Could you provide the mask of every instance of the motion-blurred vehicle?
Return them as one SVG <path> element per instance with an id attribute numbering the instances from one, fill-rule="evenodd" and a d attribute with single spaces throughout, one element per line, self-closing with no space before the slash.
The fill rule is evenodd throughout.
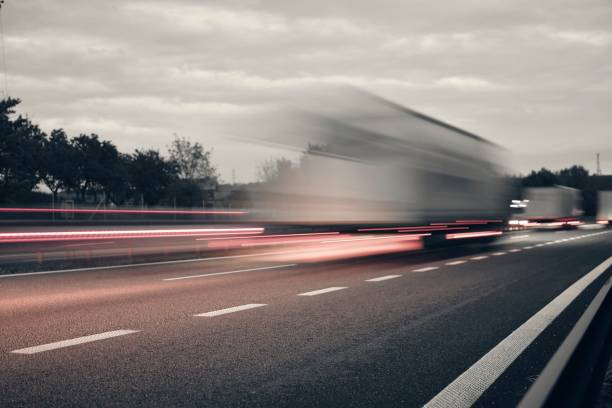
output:
<path id="1" fill-rule="evenodd" d="M 598 210 L 596 219 L 599 224 L 608 225 L 612 225 L 612 191 L 598 191 Z"/>
<path id="2" fill-rule="evenodd" d="M 503 180 L 502 148 L 474 134 L 381 98 L 359 91 L 352 90 L 322 97 L 293 113 L 292 124 L 281 132 L 267 134 L 264 142 L 304 151 L 300 164 L 271 182 L 262 184 L 253 197 L 257 215 L 269 222 L 368 233 L 388 233 L 420 235 L 427 244 L 466 241 L 489 241 L 499 236 L 509 216 L 509 199 L 508 184 Z"/>
<path id="3" fill-rule="evenodd" d="M 524 192 L 526 199 L 524 202 L 527 204 L 522 215 L 520 216 L 522 220 L 526 220 L 525 226 L 532 228 L 570 228 L 575 227 L 581 223 L 580 218 L 582 214 L 582 200 L 580 191 L 576 189 L 558 185 L 550 187 L 540 187 L 526 188 Z"/>

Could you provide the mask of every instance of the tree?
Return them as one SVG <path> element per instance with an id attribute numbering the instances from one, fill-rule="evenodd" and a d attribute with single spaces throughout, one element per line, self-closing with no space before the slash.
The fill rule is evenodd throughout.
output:
<path id="1" fill-rule="evenodd" d="M 559 183 L 557 175 L 551 171 L 545 168 L 542 168 L 538 171 L 533 171 L 527 176 L 523 178 L 522 183 L 523 187 L 535 187 L 552 186 Z"/>
<path id="2" fill-rule="evenodd" d="M 14 108 L 20 103 L 20 99 L 8 98 L 0 101 L 0 201 L 7 201 L 21 193 L 28 193 L 34 189 L 39 181 L 39 167 L 42 143 L 45 135 L 37 126 L 32 124 L 29 119 L 19 116 L 13 120 L 11 117 L 15 112 Z"/>
<path id="3" fill-rule="evenodd" d="M 261 182 L 267 183 L 276 181 L 281 179 L 285 177 L 294 170 L 294 167 L 292 161 L 283 157 L 275 159 L 268 159 L 259 165 L 257 169 L 257 179 Z"/>
<path id="4" fill-rule="evenodd" d="M 108 164 L 109 175 L 98 181 L 105 195 L 105 198 L 116 205 L 121 205 L 130 197 L 130 188 L 128 171 L 129 170 L 132 158 L 129 154 L 118 153 L 118 155 L 110 160 Z"/>
<path id="5" fill-rule="evenodd" d="M 52 194 L 55 202 L 59 191 L 68 188 L 76 186 L 77 182 L 77 166 L 75 161 L 76 155 L 74 148 L 63 129 L 57 129 L 52 131 L 49 137 L 43 140 L 40 167 L 40 177 L 42 182 L 48 187 Z"/>
<path id="6" fill-rule="evenodd" d="M 171 184 L 178 179 L 178 171 L 175 162 L 165 160 L 157 150 L 145 150 L 147 151 L 136 150 L 132 157 L 129 167 L 129 177 L 131 185 L 137 198 L 141 198 L 148 205 L 155 205 L 165 196 L 168 189 Z"/>
<path id="7" fill-rule="evenodd" d="M 87 135 L 82 134 L 72 139 L 73 148 L 75 149 L 75 162 L 77 166 L 76 176 L 77 180 L 76 184 L 81 194 L 82 201 L 85 201 L 85 195 L 87 191 L 92 191 L 96 193 L 103 192 L 108 198 L 112 198 L 112 191 L 117 185 L 126 180 L 126 171 L 122 166 L 122 162 L 118 150 L 112 142 L 104 140 L 102 142 L 97 134 Z"/>
<path id="8" fill-rule="evenodd" d="M 574 165 L 571 167 L 565 168 L 557 172 L 557 176 L 561 185 L 569 186 L 574 188 L 583 189 L 587 186 L 589 179 L 589 171 L 582 166 Z"/>
<path id="9" fill-rule="evenodd" d="M 175 135 L 175 138 L 169 147 L 170 160 L 177 164 L 179 178 L 186 180 L 194 180 L 203 179 L 216 184 L 218 177 L 216 168 L 212 165 L 211 158 L 211 151 L 205 150 L 202 145 L 197 142 L 193 143 L 185 138 L 181 138 Z"/>

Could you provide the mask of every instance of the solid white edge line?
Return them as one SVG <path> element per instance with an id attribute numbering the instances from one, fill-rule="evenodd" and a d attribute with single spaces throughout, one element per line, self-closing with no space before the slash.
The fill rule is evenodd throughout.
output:
<path id="1" fill-rule="evenodd" d="M 516 359 L 550 324 L 554 320 L 595 280 L 603 274 L 612 264 L 612 257 L 609 258 L 589 272 L 569 287 L 524 323 L 498 344 L 446 387 L 424 406 L 428 408 L 451 407 L 468 407 L 473 405 L 482 395 Z"/>
<path id="2" fill-rule="evenodd" d="M 243 305 L 212 311 L 193 315 L 196 317 L 214 317 L 227 314 L 241 311 L 246 310 L 267 306 L 267 304 L 247 304 Z"/>
<path id="3" fill-rule="evenodd" d="M 198 278 L 214 276 L 223 275 L 234 274 L 255 271 L 268 270 L 273 269 L 286 268 L 290 267 L 297 266 L 297 264 L 283 264 L 285 265 L 280 265 L 261 267 L 252 268 L 239 270 L 219 272 L 204 274 L 184 276 L 179 277 L 167 278 L 161 279 L 164 281 L 174 281 L 181 280 Z"/>
<path id="4" fill-rule="evenodd" d="M 0 278 L 6 278 L 30 276 L 40 275 L 55 274 L 103 270 L 107 270 L 127 268 L 166 265 L 203 262 L 210 261 L 230 259 L 236 259 L 269 255 L 275 255 L 283 253 L 281 252 L 265 252 L 265 253 L 234 255 L 214 257 L 204 258 L 195 258 L 179 260 L 164 261 L 130 264 L 115 265 L 95 267 L 58 270 L 8 274 L 0 275 Z"/>
<path id="5" fill-rule="evenodd" d="M 139 332 L 141 330 L 114 330 L 116 331 L 111 331 L 72 339 L 59 341 L 42 345 L 29 347 L 11 351 L 11 353 L 18 354 L 33 354 L 77 345 L 102 340 Z"/>
<path id="6" fill-rule="evenodd" d="M 298 294 L 296 295 L 299 296 L 314 296 L 331 292 L 347 289 L 349 287 L 328 287 L 330 288 L 325 288 L 323 289 L 306 292 Z"/>
<path id="7" fill-rule="evenodd" d="M 364 281 L 368 282 L 378 282 L 392 279 L 401 277 L 403 275 L 385 275 L 387 276 L 384 276 L 368 279 Z"/>
<path id="8" fill-rule="evenodd" d="M 571 331 L 537 378 L 536 382 L 532 385 L 519 403 L 519 407 L 536 407 L 543 406 L 550 392 L 560 376 L 563 369 L 574 352 L 579 343 L 583 338 L 593 318 L 602 305 L 612 286 L 612 278 L 609 278 L 596 295 Z"/>

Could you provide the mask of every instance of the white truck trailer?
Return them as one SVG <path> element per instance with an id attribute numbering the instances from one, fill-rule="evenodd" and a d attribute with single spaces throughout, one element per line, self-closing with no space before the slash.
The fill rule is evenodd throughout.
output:
<path id="1" fill-rule="evenodd" d="M 261 218 L 280 223 L 316 226 L 332 226 L 361 231 L 412 231 L 428 236 L 441 235 L 442 239 L 477 238 L 499 235 L 509 216 L 509 192 L 503 176 L 504 149 L 478 136 L 370 94 L 352 91 L 347 95 L 337 94 L 301 110 L 285 131 L 267 133 L 266 143 L 303 151 L 308 144 L 317 146 L 304 156 L 295 171 L 261 187 L 258 195 L 254 197 L 255 212 Z"/>
<path id="2" fill-rule="evenodd" d="M 525 196 L 527 205 L 523 214 L 522 218 L 527 220 L 530 227 L 569 227 L 578 225 L 580 222 L 579 218 L 582 214 L 582 198 L 579 190 L 564 186 L 557 186 L 548 187 L 535 187 L 525 189 Z"/>
<path id="3" fill-rule="evenodd" d="M 598 203 L 597 222 L 601 224 L 608 225 L 612 224 L 612 191 L 598 191 Z"/>

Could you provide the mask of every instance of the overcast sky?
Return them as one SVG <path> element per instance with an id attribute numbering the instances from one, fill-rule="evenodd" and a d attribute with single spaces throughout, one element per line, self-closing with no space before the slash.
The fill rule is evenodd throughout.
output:
<path id="1" fill-rule="evenodd" d="M 299 90 L 320 83 L 343 83 L 355 85 L 480 135 L 509 149 L 516 172 L 544 166 L 555 169 L 577 163 L 595 171 L 595 153 L 601 152 L 603 172 L 612 174 L 612 0 L 514 0 L 408 1 L 376 0 L 243 1 L 7 0 L 2 8 L 9 94 L 23 100 L 20 110 L 47 131 L 61 126 L 72 135 L 94 132 L 115 142 L 122 151 L 152 147 L 164 150 L 176 132 L 215 149 L 213 157 L 225 181 L 231 181 L 233 168 L 238 182 L 253 179 L 255 165 L 273 153 L 232 141 L 228 125 L 283 93 L 299 94 Z"/>

